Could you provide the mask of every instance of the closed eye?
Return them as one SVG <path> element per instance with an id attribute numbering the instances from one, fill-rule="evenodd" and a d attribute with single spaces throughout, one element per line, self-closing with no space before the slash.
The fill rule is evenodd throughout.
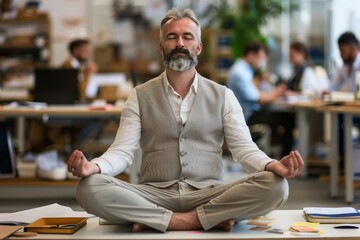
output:
<path id="1" fill-rule="evenodd" d="M 184 33 L 183 36 L 183 38 L 189 40 L 193 40 L 194 39 L 194 35 L 190 33 Z"/>
<path id="2" fill-rule="evenodd" d="M 166 39 L 170 40 L 171 39 L 176 39 L 177 37 L 177 35 L 173 33 L 171 33 L 167 35 L 166 38 Z"/>

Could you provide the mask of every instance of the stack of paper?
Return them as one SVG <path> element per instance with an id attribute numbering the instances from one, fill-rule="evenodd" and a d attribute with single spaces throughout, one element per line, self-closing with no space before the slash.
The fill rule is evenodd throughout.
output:
<path id="1" fill-rule="evenodd" d="M 94 217 L 94 215 L 89 214 L 85 212 L 77 212 L 72 210 L 71 208 L 54 203 L 54 204 L 22 211 L 17 212 L 13 213 L 2 214 L 0 217 L 0 225 L 26 225 L 40 218 L 49 217 L 84 217 L 88 218 L 90 217 Z"/>
<path id="2" fill-rule="evenodd" d="M 312 207 L 308 208 L 303 208 L 305 218 L 310 222 L 329 223 L 360 223 L 360 212 L 356 209 L 351 207 L 331 208 L 321 208 Z"/>

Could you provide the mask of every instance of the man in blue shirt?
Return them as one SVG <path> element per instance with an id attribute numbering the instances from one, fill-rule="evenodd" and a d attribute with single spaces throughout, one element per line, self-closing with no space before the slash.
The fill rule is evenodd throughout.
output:
<path id="1" fill-rule="evenodd" d="M 229 72 L 229 78 L 227 82 L 227 86 L 232 90 L 243 108 L 244 114 L 246 121 L 248 121 L 252 114 L 256 111 L 260 110 L 261 105 L 265 104 L 270 103 L 276 100 L 280 97 L 284 95 L 286 88 L 283 84 L 276 87 L 273 91 L 267 92 L 263 92 L 258 90 L 253 81 L 254 75 L 254 71 L 260 67 L 266 60 L 266 52 L 264 46 L 257 42 L 252 42 L 247 44 L 244 50 L 244 57 L 241 59 L 239 59 L 234 63 Z"/>
<path id="2" fill-rule="evenodd" d="M 250 42 L 245 46 L 243 58 L 236 60 L 229 72 L 229 78 L 226 85 L 232 90 L 240 103 L 243 110 L 245 119 L 248 125 L 257 124 L 268 124 L 272 129 L 273 134 L 276 134 L 278 127 L 281 126 L 285 130 L 280 136 L 282 146 L 281 155 L 285 156 L 288 151 L 291 151 L 293 144 L 293 138 L 292 134 L 294 127 L 294 117 L 292 113 L 273 111 L 268 111 L 263 106 L 277 100 L 285 94 L 286 86 L 283 84 L 278 85 L 274 90 L 268 91 L 262 91 L 258 89 L 254 82 L 254 73 L 266 60 L 266 51 L 264 46 L 257 42 Z"/>

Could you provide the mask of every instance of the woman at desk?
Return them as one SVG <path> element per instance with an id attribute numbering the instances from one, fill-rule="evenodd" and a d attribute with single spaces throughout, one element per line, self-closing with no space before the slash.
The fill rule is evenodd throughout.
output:
<path id="1" fill-rule="evenodd" d="M 293 42 L 290 46 L 290 53 L 289 58 L 294 68 L 293 73 L 290 78 L 287 84 L 289 92 L 289 94 L 296 94 L 300 93 L 307 94 L 307 93 L 314 94 L 318 94 L 328 88 L 328 81 L 326 73 L 322 73 L 323 77 L 319 77 L 309 57 L 308 50 L 306 46 L 302 42 Z"/>

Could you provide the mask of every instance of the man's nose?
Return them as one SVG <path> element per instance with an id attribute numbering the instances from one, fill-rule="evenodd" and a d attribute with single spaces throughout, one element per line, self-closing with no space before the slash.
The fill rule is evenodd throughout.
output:
<path id="1" fill-rule="evenodd" d="M 183 39 L 180 37 L 179 36 L 176 47 L 183 48 L 184 48 L 184 46 Z"/>

